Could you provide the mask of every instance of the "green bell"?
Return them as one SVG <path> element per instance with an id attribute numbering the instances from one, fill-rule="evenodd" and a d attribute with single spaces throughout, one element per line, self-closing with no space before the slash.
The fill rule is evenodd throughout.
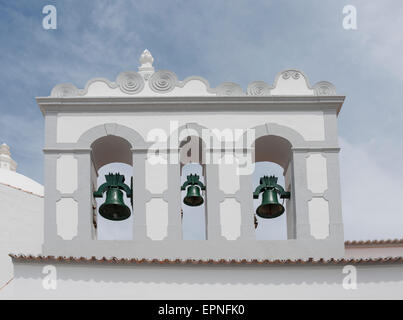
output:
<path id="1" fill-rule="evenodd" d="M 285 212 L 285 208 L 278 202 L 278 198 L 276 190 L 272 189 L 268 189 L 263 192 L 262 203 L 258 208 L 257 207 L 256 213 L 259 217 L 268 219 L 271 218 L 275 218 L 280 216 Z"/>
<path id="2" fill-rule="evenodd" d="M 100 215 L 108 220 L 119 221 L 127 219 L 131 214 L 130 208 L 126 206 L 123 199 L 123 193 L 120 189 L 115 187 L 112 187 L 107 190 L 105 203 L 100 206 L 99 211 Z"/>
<path id="3" fill-rule="evenodd" d="M 131 186 L 130 187 L 124 183 L 125 177 L 118 173 L 114 174 L 110 173 L 107 175 L 105 175 L 106 182 L 99 187 L 93 194 L 95 198 L 102 198 L 104 193 L 106 192 L 106 199 L 105 203 L 100 206 L 99 211 L 100 215 L 105 218 L 114 221 L 119 221 L 127 219 L 131 214 L 130 208 L 125 205 L 123 198 L 123 193 L 121 190 L 125 191 L 127 197 L 131 199 L 131 203 L 133 204 L 132 187 L 132 179 L 131 182 Z"/>
<path id="4" fill-rule="evenodd" d="M 196 174 L 191 174 L 187 176 L 187 179 L 181 187 L 182 192 L 183 191 L 187 189 L 187 194 L 183 201 L 185 205 L 191 206 L 193 207 L 202 205 L 204 202 L 204 200 L 200 193 L 200 190 L 205 190 L 206 188 L 203 183 L 199 180 L 201 178 Z"/>
<path id="5" fill-rule="evenodd" d="M 278 178 L 274 176 L 264 176 L 260 178 L 260 184 L 255 190 L 253 194 L 253 199 L 258 199 L 260 193 L 263 193 L 262 200 L 262 204 L 257 208 L 256 213 L 259 217 L 268 219 L 273 218 L 279 217 L 285 212 L 285 208 L 278 201 L 278 194 L 283 199 L 290 199 L 290 192 L 286 192 L 281 185 L 277 184 Z"/>
<path id="6" fill-rule="evenodd" d="M 204 200 L 200 193 L 200 188 L 196 185 L 190 185 L 187 190 L 187 194 L 183 201 L 186 205 L 194 207 L 195 206 L 199 206 L 203 204 L 204 202 Z"/>

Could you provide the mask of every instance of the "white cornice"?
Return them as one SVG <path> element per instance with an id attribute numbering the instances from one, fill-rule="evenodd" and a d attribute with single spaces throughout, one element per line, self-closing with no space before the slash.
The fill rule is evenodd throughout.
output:
<path id="1" fill-rule="evenodd" d="M 128 97 L 74 97 L 68 98 L 40 97 L 36 98 L 37 102 L 40 107 L 43 114 L 51 112 L 128 112 L 156 112 L 165 111 L 169 112 L 188 111 L 204 111 L 208 112 L 215 111 L 257 111 L 270 110 L 291 111 L 322 110 L 335 109 L 338 114 L 345 98 L 344 96 L 242 96 L 238 97 L 224 96 L 184 97 L 169 97 L 165 96 L 147 97 L 130 96 Z"/>

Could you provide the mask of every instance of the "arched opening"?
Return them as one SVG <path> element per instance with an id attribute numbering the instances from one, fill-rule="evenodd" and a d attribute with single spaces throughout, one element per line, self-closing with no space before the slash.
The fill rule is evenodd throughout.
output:
<path id="1" fill-rule="evenodd" d="M 181 196 L 181 208 L 182 232 L 182 236 L 183 240 L 206 240 L 206 194 L 203 187 L 205 184 L 205 146 L 203 140 L 196 136 L 187 136 L 180 144 L 181 180 L 182 189 Z"/>
<path id="2" fill-rule="evenodd" d="M 291 191 L 290 163 L 292 155 L 291 150 L 291 145 L 289 141 L 279 136 L 267 135 L 256 139 L 254 147 L 254 152 L 255 168 L 253 174 L 253 190 L 258 190 L 256 189 L 262 182 L 261 178 L 273 176 L 277 179 L 276 183 L 287 191 Z M 262 192 L 259 195 L 258 199 L 254 199 L 255 228 L 256 240 L 285 240 L 293 237 L 289 227 L 293 220 L 293 211 L 288 199 L 282 198 L 280 194 L 274 192 L 270 192 L 266 194 Z M 276 212 L 262 213 L 264 206 L 274 208 Z"/>
<path id="3" fill-rule="evenodd" d="M 109 135 L 98 139 L 92 143 L 91 148 L 92 175 L 91 176 L 93 194 L 98 191 L 99 195 L 93 199 L 93 238 L 101 240 L 128 240 L 133 239 L 133 216 L 132 201 L 127 192 L 131 187 L 131 180 L 133 172 L 133 158 L 131 150 L 132 147 L 128 141 L 118 136 Z M 110 187 L 103 189 L 101 193 L 100 187 L 111 181 L 107 181 L 109 174 L 118 175 L 125 177 L 122 181 L 128 188 L 124 189 L 116 188 L 120 190 L 113 193 L 109 193 Z M 101 209 L 104 204 L 108 204 L 107 209 Z M 100 215 L 100 210 L 105 210 Z"/>

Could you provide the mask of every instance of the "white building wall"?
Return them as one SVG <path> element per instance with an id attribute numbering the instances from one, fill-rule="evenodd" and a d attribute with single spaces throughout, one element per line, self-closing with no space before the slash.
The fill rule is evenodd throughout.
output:
<path id="1" fill-rule="evenodd" d="M 28 254 L 41 254 L 43 239 L 43 198 L 11 187 L 0 184 L 0 287 L 2 287 L 6 282 L 12 278 L 13 274 L 13 268 L 9 254 L 17 252 Z"/>
<path id="2" fill-rule="evenodd" d="M 96 299 L 257 299 L 403 299 L 403 264 L 389 265 L 385 273 L 385 265 L 369 265 L 357 266 L 354 272 L 343 273 L 344 265 L 328 265 L 314 266 L 310 265 L 240 266 L 211 265 L 207 266 L 189 265 L 184 266 L 172 265 L 150 265 L 80 264 L 70 263 L 52 264 L 55 268 L 51 278 L 57 281 L 55 290 L 46 290 L 42 285 L 49 275 L 43 273 L 46 263 L 15 263 L 15 280 L 0 294 L 0 298 L 8 298 L 12 297 L 46 299 L 88 299 L 89 296 Z M 346 289 L 343 285 L 347 276 L 358 281 L 356 289 Z"/>
<path id="3" fill-rule="evenodd" d="M 390 257 L 403 257 L 403 245 L 386 245 L 378 246 L 380 245 L 373 246 L 369 246 L 371 245 L 365 246 L 360 245 L 358 246 L 346 246 L 345 256 L 348 258 L 376 258 L 385 257 L 383 258 Z"/>

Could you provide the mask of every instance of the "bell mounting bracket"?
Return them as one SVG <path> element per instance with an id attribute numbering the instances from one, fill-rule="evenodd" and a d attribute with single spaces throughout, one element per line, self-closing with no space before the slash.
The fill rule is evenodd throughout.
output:
<path id="1" fill-rule="evenodd" d="M 103 197 L 103 193 L 107 191 L 110 188 L 118 188 L 124 191 L 125 191 L 127 197 L 131 199 L 132 202 L 132 191 L 133 179 L 131 179 L 131 185 L 130 187 L 124 183 L 125 179 L 126 178 L 122 175 L 118 173 L 114 174 L 112 173 L 107 174 L 109 175 L 105 175 L 106 182 L 99 187 L 98 190 L 93 193 L 94 198 L 101 198 Z"/>
<path id="2" fill-rule="evenodd" d="M 195 174 L 191 174 L 187 176 L 187 181 L 185 181 L 181 188 L 182 191 L 186 190 L 187 185 L 188 186 L 197 185 L 202 189 L 200 190 L 206 190 L 206 188 L 204 184 L 198 179 L 200 179 L 199 175 Z"/>
<path id="3" fill-rule="evenodd" d="M 290 192 L 285 191 L 284 189 L 281 185 L 277 184 L 278 178 L 274 176 L 263 176 L 260 180 L 260 184 L 255 190 L 253 193 L 253 197 L 254 199 L 258 199 L 260 193 L 265 191 L 269 189 L 274 189 L 280 196 L 280 198 L 285 199 L 289 199 L 290 197 Z"/>

